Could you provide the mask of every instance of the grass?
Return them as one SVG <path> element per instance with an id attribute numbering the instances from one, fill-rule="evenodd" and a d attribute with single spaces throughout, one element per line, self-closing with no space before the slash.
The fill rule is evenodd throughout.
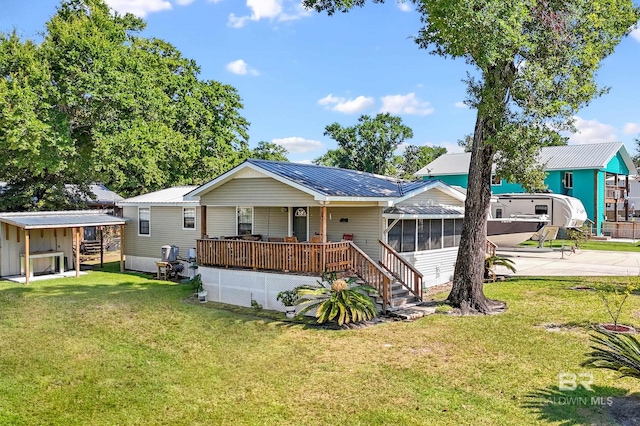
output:
<path id="1" fill-rule="evenodd" d="M 640 243 L 624 242 L 598 241 L 591 240 L 580 244 L 580 249 L 589 250 L 619 251 L 632 252 L 640 252 Z M 569 240 L 551 240 L 551 248 L 561 248 L 564 244 L 565 249 L 569 250 L 573 244 L 573 241 Z M 521 246 L 532 247 L 538 247 L 538 241 L 527 241 L 520 244 Z M 545 248 L 549 248 L 549 243 L 548 241 L 543 244 Z"/>
<path id="2" fill-rule="evenodd" d="M 284 315 L 237 308 L 231 311 L 210 303 L 203 305 L 184 301 L 192 291 L 184 285 L 150 279 L 141 275 L 115 273 L 115 264 L 105 270 L 77 278 L 33 282 L 28 286 L 0 282 L 0 424 L 24 425 L 43 424 L 73 425 L 150 424 L 302 424 L 407 425 L 430 424 L 518 425 L 527 424 L 606 424 L 611 422 L 602 406 L 586 404 L 549 404 L 567 396 L 617 396 L 640 391 L 639 383 L 631 379 L 620 379 L 612 372 L 594 369 L 594 391 L 559 392 L 557 373 L 586 371 L 580 364 L 589 348 L 589 324 L 607 321 L 607 314 L 593 292 L 569 290 L 585 282 L 580 279 L 523 279 L 485 285 L 487 296 L 507 301 L 509 309 L 505 314 L 482 317 L 458 317 L 436 314 L 414 322 L 390 322 L 360 330 L 326 330 L 284 321 Z M 631 295 L 620 322 L 639 326 L 640 296 Z M 571 327 L 557 332 L 546 331 L 543 323 Z"/>

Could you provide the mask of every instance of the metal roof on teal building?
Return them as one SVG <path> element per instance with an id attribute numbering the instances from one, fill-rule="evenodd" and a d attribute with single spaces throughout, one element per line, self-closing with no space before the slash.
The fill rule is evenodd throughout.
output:
<path id="1" fill-rule="evenodd" d="M 606 169 L 614 158 L 619 154 L 628 174 L 636 174 L 636 169 L 630 156 L 623 143 L 604 143 L 543 147 L 540 151 L 538 162 L 544 165 L 544 170 L 549 171 L 557 170 Z M 468 174 L 471 153 L 456 153 L 442 155 L 416 173 L 416 176 L 433 177 L 438 176 Z"/>

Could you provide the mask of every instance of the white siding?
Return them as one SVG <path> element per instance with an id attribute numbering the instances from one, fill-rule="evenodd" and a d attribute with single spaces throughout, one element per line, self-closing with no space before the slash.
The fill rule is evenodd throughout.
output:
<path id="1" fill-rule="evenodd" d="M 183 230 L 183 207 L 177 206 L 170 207 L 158 206 L 150 207 L 150 236 L 138 235 L 138 207 L 123 207 L 123 217 L 130 220 L 125 226 L 125 234 L 124 251 L 125 255 L 130 255 L 160 259 L 161 255 L 161 246 L 166 245 L 174 245 L 179 247 L 179 255 L 185 258 L 188 249 L 196 247 L 196 240 L 200 238 L 201 221 L 200 208 L 196 208 L 196 229 Z"/>
<path id="2" fill-rule="evenodd" d="M 253 233 L 262 235 L 264 241 L 269 237 L 283 237 L 288 235 L 288 216 L 290 213 L 290 209 L 283 210 L 281 207 L 256 207 L 254 210 L 254 228 Z"/>
<path id="3" fill-rule="evenodd" d="M 464 206 L 464 201 L 461 201 L 443 192 L 436 188 L 433 188 L 401 202 L 397 205 L 436 205 L 459 206 Z"/>
<path id="4" fill-rule="evenodd" d="M 14 226 L 9 226 L 8 240 L 6 233 L 6 227 L 3 222 L 0 234 L 0 276 L 20 275 L 20 254 L 25 253 L 25 230 Z M 67 228 L 65 237 L 63 229 L 46 229 L 44 230 L 30 230 L 30 252 L 62 251 L 67 259 L 69 268 L 74 268 L 74 263 L 72 245 L 72 230 Z M 49 271 L 52 260 L 46 258 L 40 259 L 33 259 L 33 273 Z M 17 233 L 20 233 L 20 242 L 17 242 Z"/>
<path id="5" fill-rule="evenodd" d="M 426 288 L 446 283 L 452 280 L 458 251 L 458 247 L 444 249 L 403 253 L 399 254 L 408 261 L 423 274 L 423 287 Z"/>
<path id="6" fill-rule="evenodd" d="M 237 234 L 236 223 L 236 207 L 217 207 L 207 206 L 207 230 L 206 234 L 211 238 L 218 238 L 222 236 L 231 236 Z"/>
<path id="7" fill-rule="evenodd" d="M 376 262 L 380 259 L 380 246 L 378 240 L 382 238 L 382 207 L 327 207 L 327 237 L 329 241 L 341 241 L 343 234 L 354 234 L 354 243 Z M 312 236 L 320 227 L 319 223 L 320 209 L 315 207 L 311 212 L 310 232 Z M 341 222 L 341 219 L 347 219 L 347 222 Z"/>
<path id="8" fill-rule="evenodd" d="M 311 195 L 298 190 L 271 178 L 244 178 L 229 181 L 201 196 L 200 201 L 201 205 L 230 206 L 295 206 L 318 205 Z"/>

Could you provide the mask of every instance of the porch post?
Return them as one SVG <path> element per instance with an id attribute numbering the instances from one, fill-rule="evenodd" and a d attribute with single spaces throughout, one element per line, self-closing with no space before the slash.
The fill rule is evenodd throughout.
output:
<path id="1" fill-rule="evenodd" d="M 125 268 L 124 261 L 124 246 L 125 238 L 124 229 L 124 225 L 119 225 L 120 237 L 120 272 L 124 272 Z"/>
<path id="2" fill-rule="evenodd" d="M 73 231 L 73 237 L 75 241 L 76 251 L 75 267 L 76 273 L 76 277 L 79 277 L 80 267 L 80 228 L 74 228 Z"/>
<path id="3" fill-rule="evenodd" d="M 327 233 L 326 212 L 327 208 L 324 204 L 321 206 L 320 217 L 320 233 L 322 237 L 322 242 L 323 244 L 327 242 Z"/>
<path id="4" fill-rule="evenodd" d="M 30 263 L 30 231 L 27 229 L 25 229 L 25 284 L 28 285 L 29 283 L 30 276 L 31 272 Z M 21 228 L 17 228 L 17 231 L 19 235 L 19 229 Z"/>
<path id="5" fill-rule="evenodd" d="M 629 222 L 629 204 L 628 200 L 629 192 L 629 175 L 626 175 L 625 178 L 625 198 L 624 196 L 625 202 L 625 220 Z"/>
<path id="6" fill-rule="evenodd" d="M 207 210 L 206 206 L 202 206 L 200 207 L 201 225 L 201 239 L 204 239 L 207 234 Z"/>

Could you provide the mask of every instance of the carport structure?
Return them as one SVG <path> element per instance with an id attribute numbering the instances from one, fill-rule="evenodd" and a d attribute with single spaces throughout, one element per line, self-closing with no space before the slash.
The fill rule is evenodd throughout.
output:
<path id="1" fill-rule="evenodd" d="M 80 272 L 79 252 L 82 235 L 83 227 L 120 226 L 120 270 L 124 271 L 124 259 L 123 255 L 125 219 L 116 217 L 99 210 L 82 210 L 74 211 L 31 212 L 21 213 L 0 213 L 0 277 L 23 275 L 27 285 L 34 272 L 34 262 L 38 262 L 54 272 L 58 269 L 60 273 L 64 273 L 64 258 L 73 259 L 77 278 Z M 76 249 L 74 254 L 74 245 Z"/>

